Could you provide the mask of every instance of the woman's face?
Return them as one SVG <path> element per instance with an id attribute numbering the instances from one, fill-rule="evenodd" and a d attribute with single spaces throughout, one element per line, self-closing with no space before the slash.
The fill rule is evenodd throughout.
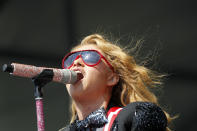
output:
<path id="1" fill-rule="evenodd" d="M 111 93 L 111 88 L 113 87 L 109 87 L 108 81 L 109 79 L 110 73 L 114 73 L 112 71 L 104 60 L 101 59 L 101 62 L 95 66 L 93 67 L 87 66 L 87 65 L 83 63 L 83 61 L 81 57 L 79 57 L 79 58 L 75 60 L 73 66 L 69 69 L 76 71 L 80 71 L 83 75 L 83 79 L 74 84 L 67 84 L 66 86 L 70 96 L 76 100 L 82 100 L 87 98 L 90 99 L 98 98 L 101 96 L 108 97 Z M 85 50 L 93 49 L 98 51 L 103 55 L 104 55 L 102 51 L 95 45 L 84 45 L 80 47 L 74 50 L 74 51 Z"/>

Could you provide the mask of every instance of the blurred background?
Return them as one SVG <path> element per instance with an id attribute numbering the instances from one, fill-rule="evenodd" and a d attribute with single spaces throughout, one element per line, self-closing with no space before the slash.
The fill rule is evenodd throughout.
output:
<path id="1" fill-rule="evenodd" d="M 119 0 L 115 1 L 109 0 L 100 0 L 98 1 L 88 0 L 0 0 L 0 64 L 16 62 L 39 66 L 54 67 L 61 68 L 61 60 L 65 54 L 69 52 L 70 48 L 78 43 L 83 37 L 96 32 L 106 33 L 116 39 L 121 38 L 122 45 L 126 45 L 135 38 L 144 38 L 144 42 L 142 47 L 142 54 L 148 54 L 150 50 L 159 47 L 158 58 L 154 61 L 158 64 L 155 69 L 163 73 L 164 72 L 169 74 L 166 80 L 162 90 L 158 93 L 161 105 L 165 109 L 172 115 L 179 115 L 172 125 L 172 129 L 178 131 L 192 131 L 196 130 L 197 118 L 196 120 L 197 106 L 196 102 L 197 98 L 197 63 L 196 59 L 197 55 L 196 35 L 197 25 L 196 2 L 183 0 Z M 0 74 L 0 131 L 37 131 L 36 120 L 35 104 L 33 91 L 34 87 L 31 79 L 15 77 L 1 71 Z M 69 97 L 64 85 L 56 83 L 49 83 L 44 89 L 44 107 L 46 131 L 56 131 L 69 123 Z"/>

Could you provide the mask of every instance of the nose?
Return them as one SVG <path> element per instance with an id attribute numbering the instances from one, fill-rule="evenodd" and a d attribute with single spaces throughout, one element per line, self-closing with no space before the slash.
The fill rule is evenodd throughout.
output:
<path id="1" fill-rule="evenodd" d="M 77 57 L 73 63 L 73 67 L 76 66 L 84 66 L 83 60 L 82 59 L 80 55 L 78 56 Z"/>

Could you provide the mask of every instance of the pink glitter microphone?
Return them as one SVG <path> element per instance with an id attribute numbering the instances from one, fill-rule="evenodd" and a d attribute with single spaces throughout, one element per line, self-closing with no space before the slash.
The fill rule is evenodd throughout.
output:
<path id="1" fill-rule="evenodd" d="M 48 68 L 46 67 L 38 67 L 30 65 L 21 64 L 17 63 L 12 63 L 11 65 L 5 64 L 3 66 L 3 70 L 4 72 L 8 72 L 13 75 L 15 76 L 19 76 L 23 77 L 32 78 L 41 73 L 44 69 L 48 69 L 52 70 L 53 74 L 50 74 L 54 76 L 53 77 L 52 81 L 59 82 L 63 83 L 72 84 L 83 78 L 83 75 L 79 72 L 75 72 L 71 70 L 67 69 Z"/>

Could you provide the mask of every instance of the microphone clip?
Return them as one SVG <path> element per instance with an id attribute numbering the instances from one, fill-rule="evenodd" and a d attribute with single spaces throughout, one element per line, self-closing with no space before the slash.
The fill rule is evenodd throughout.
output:
<path id="1" fill-rule="evenodd" d="M 52 81 L 54 74 L 53 70 L 49 69 L 44 69 L 41 73 L 32 78 L 32 80 L 34 84 L 35 88 L 34 89 L 34 95 L 36 99 L 44 97 L 43 96 L 42 87 L 43 87 L 48 83 Z"/>

